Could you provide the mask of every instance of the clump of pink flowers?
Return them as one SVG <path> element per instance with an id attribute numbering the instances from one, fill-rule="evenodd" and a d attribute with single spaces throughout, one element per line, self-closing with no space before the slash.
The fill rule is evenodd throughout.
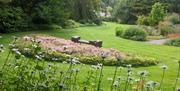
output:
<path id="1" fill-rule="evenodd" d="M 107 57 L 116 57 L 116 55 L 120 55 L 123 56 L 124 54 L 119 52 L 119 51 L 116 50 L 111 48 L 107 49 L 108 48 L 99 48 L 91 45 L 85 44 L 75 43 L 70 40 L 68 40 L 60 38 L 53 37 L 41 36 L 36 36 L 35 38 L 35 42 L 36 41 L 40 42 L 42 48 L 49 49 L 62 53 L 71 54 L 75 54 L 85 56 L 101 56 L 103 52 L 104 53 L 105 53 Z M 29 41 L 33 39 L 34 38 L 30 37 L 25 36 L 24 39 L 24 40 Z"/>

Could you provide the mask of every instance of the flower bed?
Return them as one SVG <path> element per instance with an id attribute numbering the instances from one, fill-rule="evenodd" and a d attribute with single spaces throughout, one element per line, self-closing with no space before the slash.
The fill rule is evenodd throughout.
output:
<path id="1" fill-rule="evenodd" d="M 107 49 L 108 48 L 101 48 L 95 47 L 91 45 L 76 43 L 72 42 L 72 41 L 54 37 L 40 36 L 29 37 L 25 36 L 24 38 L 18 40 L 17 42 L 17 46 L 22 53 L 32 57 L 33 55 L 34 57 L 34 50 L 27 51 L 27 48 L 30 47 L 34 47 L 36 42 L 40 46 L 39 50 L 42 50 L 35 53 L 43 55 L 44 59 L 51 61 L 52 61 L 52 58 L 57 58 L 59 59 L 55 61 L 59 61 L 62 62 L 65 60 L 70 58 L 75 57 L 79 58 L 80 62 L 84 63 L 85 64 L 95 64 L 102 63 L 102 60 L 104 65 L 110 65 L 108 66 L 116 65 L 117 63 L 121 64 L 119 65 L 131 64 L 132 62 L 133 66 L 146 66 L 155 65 L 159 62 L 157 60 L 150 58 L 137 57 L 129 56 L 127 54 L 123 53 L 111 48 Z M 121 60 L 118 62 L 117 61 L 119 59 Z M 26 51 L 25 49 L 26 47 Z"/>

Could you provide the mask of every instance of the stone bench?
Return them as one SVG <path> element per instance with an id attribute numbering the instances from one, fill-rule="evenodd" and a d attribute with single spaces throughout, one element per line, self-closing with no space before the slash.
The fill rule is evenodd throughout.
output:
<path id="1" fill-rule="evenodd" d="M 82 38 L 79 36 L 72 36 L 71 41 L 76 42 L 74 43 L 79 43 L 92 45 L 96 47 L 102 47 L 102 45 L 103 41 L 99 40 L 89 40 L 91 41 L 83 40 L 79 40 Z"/>
<path id="2" fill-rule="evenodd" d="M 80 39 L 80 36 L 72 36 L 71 41 L 72 41 L 76 43 L 78 43 Z"/>
<path id="3" fill-rule="evenodd" d="M 89 41 L 85 40 L 79 40 L 78 43 L 87 44 L 89 44 Z"/>

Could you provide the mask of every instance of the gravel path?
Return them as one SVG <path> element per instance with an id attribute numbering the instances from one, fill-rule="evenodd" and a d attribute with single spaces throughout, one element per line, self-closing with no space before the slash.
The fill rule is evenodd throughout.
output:
<path id="1" fill-rule="evenodd" d="M 162 45 L 170 39 L 161 39 L 159 40 L 151 40 L 146 42 L 146 43 L 155 44 Z"/>

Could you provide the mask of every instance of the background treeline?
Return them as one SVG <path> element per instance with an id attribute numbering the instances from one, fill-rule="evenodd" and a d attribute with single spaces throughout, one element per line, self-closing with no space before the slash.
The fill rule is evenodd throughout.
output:
<path id="1" fill-rule="evenodd" d="M 160 6 L 164 7 L 161 10 L 165 13 L 175 13 L 180 14 L 180 0 L 0 0 L 0 32 L 3 33 L 16 31 L 20 31 L 31 30 L 31 29 L 40 25 L 48 25 L 48 27 L 51 25 L 55 24 L 64 28 L 68 26 L 75 27 L 77 26 L 76 22 L 78 22 L 82 24 L 95 24 L 99 25 L 102 23 L 101 20 L 111 21 L 115 21 L 120 23 L 131 24 L 135 24 L 138 22 L 136 21 L 141 21 L 146 22 L 146 16 L 151 16 L 152 11 L 152 7 L 155 3 L 159 2 Z M 156 21 L 154 24 L 149 24 L 149 20 L 147 25 L 156 25 Z M 158 5 L 155 6 L 159 7 Z M 141 20 L 138 19 L 141 18 Z"/>
<path id="2" fill-rule="evenodd" d="M 72 19 L 75 20 L 79 22 L 86 23 L 86 22 L 93 23 L 95 22 L 97 24 L 101 23 L 98 19 L 96 12 L 99 8 L 100 0 L 1 0 L 0 3 L 0 32 L 3 33 L 9 32 L 22 30 L 23 31 L 27 29 L 41 25 L 50 25 L 55 24 L 63 27 L 66 26 L 67 23 L 71 24 L 75 22 L 68 19 Z M 68 21 L 66 24 L 67 19 Z"/>

